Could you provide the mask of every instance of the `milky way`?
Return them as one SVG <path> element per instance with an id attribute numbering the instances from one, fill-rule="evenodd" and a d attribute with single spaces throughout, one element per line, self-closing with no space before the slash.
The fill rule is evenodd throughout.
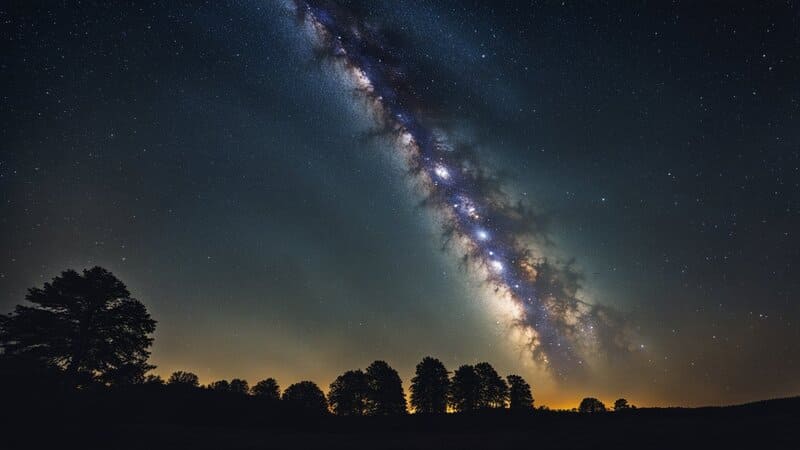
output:
<path id="1" fill-rule="evenodd" d="M 599 350 L 628 347 L 627 330 L 623 322 L 613 310 L 581 300 L 579 292 L 581 277 L 571 263 L 559 264 L 545 258 L 534 243 L 544 237 L 543 217 L 522 203 L 513 201 L 504 191 L 503 184 L 478 158 L 471 145 L 460 141 L 434 124 L 432 110 L 405 75 L 407 70 L 376 27 L 363 21 L 355 14 L 332 3 L 296 1 L 295 6 L 300 23 L 310 31 L 322 57 L 335 65 L 364 100 L 378 127 L 407 162 L 412 177 L 422 189 L 426 204 L 441 222 L 448 246 L 463 256 L 463 263 L 481 275 L 492 288 L 492 296 L 511 305 L 511 323 L 517 337 L 535 360 L 561 378 L 586 372 L 588 355 Z"/>

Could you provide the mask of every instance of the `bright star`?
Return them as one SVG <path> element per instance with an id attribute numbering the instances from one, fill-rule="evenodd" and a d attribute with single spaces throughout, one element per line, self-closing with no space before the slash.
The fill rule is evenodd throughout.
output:
<path id="1" fill-rule="evenodd" d="M 444 180 L 446 180 L 450 178 L 450 174 L 446 167 L 445 167 L 441 165 L 437 165 L 434 169 L 435 174 L 440 178 Z"/>
<path id="2" fill-rule="evenodd" d="M 497 272 L 502 272 L 504 267 L 501 261 L 494 260 L 490 262 L 490 264 L 493 270 L 495 270 Z"/>

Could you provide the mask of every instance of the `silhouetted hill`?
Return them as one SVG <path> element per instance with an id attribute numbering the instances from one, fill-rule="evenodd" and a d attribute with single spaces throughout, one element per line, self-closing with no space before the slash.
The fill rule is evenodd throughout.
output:
<path id="1" fill-rule="evenodd" d="M 646 414 L 698 414 L 705 415 L 718 413 L 725 414 L 756 413 L 776 414 L 791 413 L 800 410 L 800 396 L 792 397 L 762 400 L 739 404 L 722 406 L 680 407 L 648 407 L 631 410 L 617 412 L 616 414 L 635 414 L 639 415 Z"/>
<path id="2" fill-rule="evenodd" d="M 782 398 L 756 401 L 739 405 L 728 406 L 726 408 L 734 410 L 768 411 L 772 413 L 782 413 L 780 412 L 791 413 L 800 410 L 800 396 L 794 397 Z"/>

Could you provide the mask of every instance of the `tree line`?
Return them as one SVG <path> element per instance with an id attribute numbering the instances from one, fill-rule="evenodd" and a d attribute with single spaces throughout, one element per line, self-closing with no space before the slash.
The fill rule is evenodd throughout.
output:
<path id="1" fill-rule="evenodd" d="M 141 302 L 131 296 L 125 285 L 110 272 L 99 266 L 81 272 L 67 270 L 42 287 L 29 289 L 26 299 L 33 306 L 17 305 L 12 313 L 0 316 L 0 375 L 51 376 L 50 380 L 71 388 L 85 388 L 91 386 L 164 385 L 177 389 L 204 389 L 236 395 L 249 395 L 280 402 L 309 411 L 347 416 L 385 416 L 406 414 L 408 410 L 402 382 L 396 370 L 384 361 L 375 361 L 365 369 L 347 370 L 330 384 L 327 395 L 312 381 L 303 381 L 290 385 L 282 393 L 276 379 L 266 378 L 252 386 L 244 379 L 219 380 L 201 387 L 197 375 L 187 371 L 176 371 L 165 381 L 157 375 L 149 374 L 155 367 L 148 363 L 156 323 Z M 461 366 L 451 373 L 440 360 L 427 356 L 417 365 L 411 381 L 409 403 L 415 413 L 443 414 L 449 411 L 466 412 L 490 409 L 533 410 L 534 402 L 530 386 L 521 376 L 512 374 L 504 378 L 487 362 Z M 605 405 L 595 398 L 585 398 L 577 411 L 590 413 L 607 411 Z M 623 410 L 631 407 L 624 398 L 614 403 L 614 410 Z"/>
<path id="2" fill-rule="evenodd" d="M 218 380 L 201 387 L 197 374 L 184 371 L 176 371 L 165 381 L 156 375 L 149 375 L 143 380 L 144 384 L 164 385 L 185 388 L 194 388 L 243 395 L 250 395 L 275 401 L 280 401 L 315 412 L 331 412 L 340 416 L 399 415 L 408 413 L 406 399 L 400 376 L 387 362 L 377 360 L 364 369 L 349 370 L 339 376 L 330 384 L 327 396 L 313 381 L 303 381 L 290 385 L 282 394 L 275 378 L 267 378 L 250 387 L 247 381 L 242 379 Z M 451 375 L 440 360 L 426 356 L 416 367 L 415 374 L 411 381 L 409 403 L 415 413 L 443 414 L 448 411 L 465 412 L 487 409 L 508 408 L 514 410 L 531 410 L 534 402 L 530 387 L 524 379 L 517 375 L 509 375 L 504 381 L 490 364 L 485 362 L 474 365 L 462 365 Z"/>

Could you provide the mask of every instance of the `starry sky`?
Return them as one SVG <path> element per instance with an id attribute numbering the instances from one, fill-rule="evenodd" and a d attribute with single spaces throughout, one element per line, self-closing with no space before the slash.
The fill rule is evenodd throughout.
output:
<path id="1" fill-rule="evenodd" d="M 238 376 L 254 382 L 271 375 L 283 386 L 307 378 L 325 387 L 341 372 L 384 358 L 408 381 L 418 360 L 430 353 L 450 367 L 488 360 L 502 373 L 520 373 L 532 384 L 537 404 L 571 408 L 588 394 L 609 401 L 621 395 L 640 405 L 722 404 L 800 394 L 800 40 L 800 4 L 795 2 L 694 4 L 690 2 L 650 2 L 634 6 L 613 2 L 338 2 L 337 7 L 392 45 L 391 55 L 428 118 L 471 147 L 510 197 L 535 209 L 546 242 L 538 250 L 554 260 L 574 262 L 581 299 L 614 310 L 626 331 L 622 349 L 602 348 L 585 361 L 591 368 L 582 377 L 562 377 L 534 359 L 510 336 L 515 333 L 491 287 L 443 243 L 442 230 L 398 156 L 371 118 L 359 93 L 343 84 L 341 70 L 312 42 L 293 2 L 241 1 L 55 5 L 48 2 L 0 6 L 0 86 L 0 311 L 22 302 L 26 288 L 40 285 L 65 269 L 104 266 L 121 278 L 159 321 L 152 358 L 159 374 L 191 369 L 205 382 Z"/>

